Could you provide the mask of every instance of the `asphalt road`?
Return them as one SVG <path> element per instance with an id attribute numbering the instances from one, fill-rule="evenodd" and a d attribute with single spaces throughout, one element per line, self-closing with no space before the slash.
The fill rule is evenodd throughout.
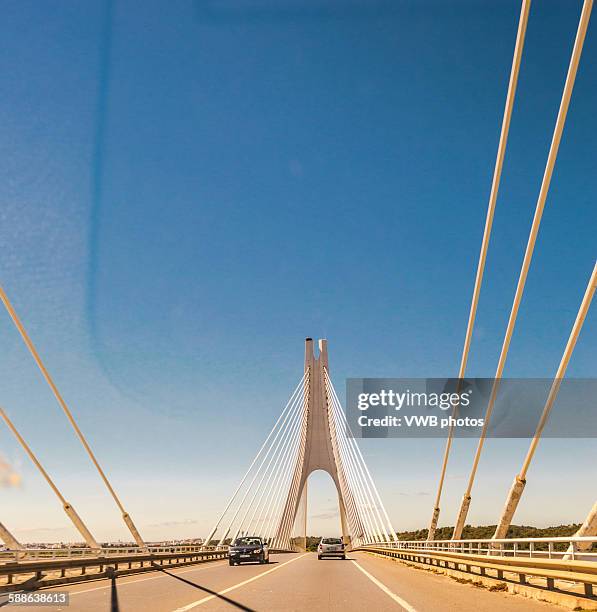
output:
<path id="1" fill-rule="evenodd" d="M 499 592 L 492 592 L 465 584 L 460 584 L 445 576 L 414 569 L 392 561 L 362 553 L 352 553 L 347 560 L 333 559 L 319 561 L 314 553 L 272 555 L 270 565 L 247 565 L 230 567 L 226 560 L 196 566 L 128 576 L 111 581 L 102 580 L 47 589 L 42 592 L 69 591 L 71 604 L 67 607 L 53 607 L 5 606 L 5 611 L 38 612 L 42 610 L 62 610 L 69 612 L 173 612 L 228 610 L 261 611 L 379 611 L 404 609 L 410 612 L 449 611 L 468 612 L 489 611 L 526 612 L 562 610 L 554 606 Z"/>

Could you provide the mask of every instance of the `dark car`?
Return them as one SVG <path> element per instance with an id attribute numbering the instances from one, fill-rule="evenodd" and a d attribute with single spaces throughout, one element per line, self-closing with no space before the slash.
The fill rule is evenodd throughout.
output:
<path id="1" fill-rule="evenodd" d="M 245 536 L 236 539 L 229 547 L 228 556 L 229 554 L 229 563 L 231 566 L 247 562 L 257 562 L 262 564 L 269 563 L 269 550 L 266 542 L 262 538 L 254 536 Z"/>

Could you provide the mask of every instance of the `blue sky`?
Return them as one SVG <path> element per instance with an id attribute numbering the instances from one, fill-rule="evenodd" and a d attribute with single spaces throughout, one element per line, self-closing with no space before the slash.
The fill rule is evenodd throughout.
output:
<path id="1" fill-rule="evenodd" d="M 204 535 L 301 376 L 304 336 L 329 338 L 331 373 L 340 392 L 346 377 L 454 376 L 458 368 L 493 169 L 520 7 L 519 2 L 347 2 L 246 0 L 150 2 L 115 0 L 108 2 L 5 2 L 0 23 L 3 131 L 0 173 L 2 282 L 130 512 L 147 538 Z M 550 377 L 554 373 L 596 257 L 597 41 L 591 24 L 505 375 Z M 532 5 L 508 149 L 467 374 L 493 375 L 535 206 L 582 2 L 547 0 Z M 118 516 L 5 314 L 0 314 L 2 403 L 99 538 L 127 537 Z M 595 500 L 590 486 L 597 454 L 593 440 L 547 440 L 540 446 L 516 520 L 541 525 L 582 520 Z M 397 529 L 425 526 L 430 515 L 443 441 L 368 440 L 363 450 Z M 2 490 L 2 521 L 22 539 L 68 539 L 72 532 L 61 509 L 5 429 L 1 429 L 0 452 L 24 474 L 22 487 Z M 472 522 L 492 523 L 525 451 L 526 441 L 494 441 L 487 443 L 469 516 Z M 471 461 L 474 441 L 455 443 L 440 524 L 452 524 Z M 315 474 L 310 508 L 312 532 L 337 530 L 331 481 Z M 597 314 L 590 312 L 568 373 L 592 378 L 597 370 Z"/>

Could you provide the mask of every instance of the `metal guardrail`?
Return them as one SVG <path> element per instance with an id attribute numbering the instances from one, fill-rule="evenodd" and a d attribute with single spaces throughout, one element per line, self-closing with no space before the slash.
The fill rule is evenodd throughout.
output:
<path id="1" fill-rule="evenodd" d="M 4 563 L 51 559 L 73 559 L 86 558 L 109 557 L 127 555 L 140 555 L 149 554 L 204 552 L 216 551 L 216 547 L 204 547 L 200 545 L 169 545 L 164 546 L 149 546 L 145 549 L 133 546 L 127 547 L 103 547 L 98 550 L 87 548 L 53 548 L 25 549 L 6 551 L 0 551 L 0 564 Z M 226 552 L 227 548 L 219 548 L 217 552 Z"/>
<path id="2" fill-rule="evenodd" d="M 597 542 L 597 537 L 565 538 L 530 538 L 495 540 L 491 539 L 423 542 L 419 541 L 385 542 L 361 546 L 357 549 L 449 571 L 463 572 L 473 576 L 513 582 L 534 587 L 539 585 L 528 583 L 528 577 L 546 579 L 546 589 L 578 597 L 583 595 L 575 590 L 575 585 L 582 585 L 584 597 L 594 598 L 593 588 L 597 583 L 597 552 L 574 552 L 578 546 Z M 559 547 L 566 548 L 562 551 L 553 550 Z"/>
<path id="3" fill-rule="evenodd" d="M 501 539 L 471 539 L 422 541 L 418 540 L 375 542 L 362 546 L 407 550 L 464 553 L 462 554 L 495 555 L 507 557 L 560 559 L 565 557 L 571 560 L 578 560 L 597 561 L 597 550 L 592 550 L 591 545 L 597 543 L 597 536 L 583 537 L 563 537 L 513 538 Z"/>
<path id="4" fill-rule="evenodd" d="M 0 579 L 5 583 L 0 585 L 0 593 L 18 590 L 27 590 L 90 579 L 107 578 L 134 573 L 159 570 L 167 567 L 187 565 L 227 558 L 227 551 L 189 551 L 124 554 L 109 556 L 87 556 L 39 559 L 0 564 Z"/>

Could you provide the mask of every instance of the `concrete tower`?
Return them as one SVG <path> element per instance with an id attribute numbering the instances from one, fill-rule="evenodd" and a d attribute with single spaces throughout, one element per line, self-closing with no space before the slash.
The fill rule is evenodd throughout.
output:
<path id="1" fill-rule="evenodd" d="M 307 338 L 305 342 L 305 371 L 308 375 L 309 384 L 306 393 L 305 408 L 307 412 L 303 427 L 304 445 L 304 452 L 295 465 L 291 486 L 277 534 L 281 537 L 285 531 L 291 534 L 300 508 L 304 519 L 301 529 L 301 539 L 306 540 L 306 516 L 307 482 L 309 475 L 316 470 L 323 470 L 330 475 L 337 489 L 343 539 L 348 545 L 353 537 L 363 537 L 364 533 L 363 527 L 358 517 L 352 529 L 355 533 L 351 533 L 347 516 L 347 507 L 354 502 L 350 488 L 342 485 L 347 482 L 339 455 L 335 436 L 330 423 L 330 403 L 325 381 L 325 372 L 329 373 L 327 340 L 323 339 L 318 340 L 319 352 L 318 357 L 314 353 L 313 339 Z"/>

